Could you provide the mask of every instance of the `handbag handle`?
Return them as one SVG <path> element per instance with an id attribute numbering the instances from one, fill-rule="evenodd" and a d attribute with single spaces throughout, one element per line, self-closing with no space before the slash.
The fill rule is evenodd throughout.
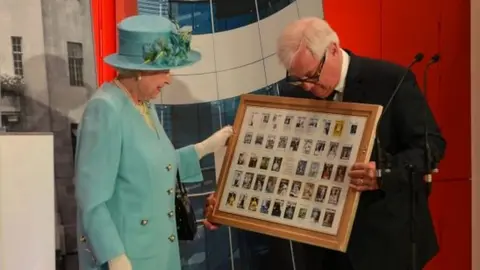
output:
<path id="1" fill-rule="evenodd" d="M 188 194 L 187 193 L 187 192 L 185 187 L 182 182 L 181 184 L 180 178 L 179 171 L 177 168 L 176 178 L 177 182 L 177 184 L 178 188 L 182 195 Z"/>

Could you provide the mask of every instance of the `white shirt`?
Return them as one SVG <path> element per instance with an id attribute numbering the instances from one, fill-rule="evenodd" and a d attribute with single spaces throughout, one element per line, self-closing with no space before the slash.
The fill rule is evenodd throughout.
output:
<path id="1" fill-rule="evenodd" d="M 342 61 L 342 63 L 340 77 L 339 83 L 336 85 L 335 89 L 338 93 L 335 95 L 334 100 L 337 101 L 342 101 L 343 97 L 343 93 L 345 86 L 347 73 L 350 61 L 350 57 L 342 48 L 341 50 L 343 56 Z"/>

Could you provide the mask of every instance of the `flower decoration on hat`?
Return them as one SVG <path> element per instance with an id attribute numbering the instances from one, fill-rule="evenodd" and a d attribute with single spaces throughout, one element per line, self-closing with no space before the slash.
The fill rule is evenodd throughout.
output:
<path id="1" fill-rule="evenodd" d="M 168 37 L 163 37 L 156 40 L 152 43 L 146 44 L 143 47 L 143 58 L 145 64 L 162 65 L 177 66 L 187 59 L 191 48 L 192 27 L 189 26 L 179 27 L 178 23 L 173 22 L 175 27 Z"/>

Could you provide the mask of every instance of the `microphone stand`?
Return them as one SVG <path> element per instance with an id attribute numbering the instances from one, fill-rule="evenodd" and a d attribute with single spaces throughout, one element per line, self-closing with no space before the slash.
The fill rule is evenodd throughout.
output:
<path id="1" fill-rule="evenodd" d="M 408 65 L 406 70 L 400 79 L 395 88 L 379 118 L 375 133 L 375 142 L 374 140 L 375 145 L 376 167 L 376 177 L 378 185 L 381 186 L 383 179 L 383 174 L 385 173 L 387 174 L 391 172 L 390 165 L 388 164 L 387 168 L 384 168 L 386 164 L 385 165 L 384 155 L 379 137 L 379 129 L 380 123 L 384 116 L 386 112 L 390 106 L 401 87 L 404 81 L 406 76 L 410 70 L 412 66 L 419 62 L 423 60 L 425 54 L 421 53 L 417 53 L 414 58 L 412 62 Z"/>
<path id="2" fill-rule="evenodd" d="M 391 171 L 390 168 L 383 169 L 384 165 L 383 154 L 380 143 L 379 134 L 379 124 L 387 110 L 390 106 L 409 72 L 410 72 L 412 66 L 417 63 L 423 60 L 424 54 L 419 52 L 407 68 L 405 72 L 399 81 L 390 98 L 385 106 L 383 111 L 380 117 L 376 130 L 376 136 L 375 140 L 377 164 L 376 172 L 377 182 L 380 187 L 382 183 L 383 172 L 388 173 Z M 406 168 L 409 174 L 409 184 L 411 197 L 410 200 L 410 205 L 411 223 L 410 221 L 411 229 L 410 233 L 411 245 L 411 264 L 412 270 L 416 270 L 417 261 L 416 257 L 417 247 L 415 232 L 415 219 L 416 211 L 415 207 L 416 203 L 416 199 L 414 187 L 414 181 L 416 174 L 416 168 L 411 164 L 405 164 L 405 168 Z"/>
<path id="3" fill-rule="evenodd" d="M 425 144 L 424 155 L 425 159 L 426 173 L 424 177 L 424 181 L 426 182 L 426 194 L 428 198 L 431 194 L 432 188 L 432 174 L 438 173 L 438 169 L 436 168 L 436 164 L 433 160 L 432 154 L 429 142 L 429 138 L 428 127 L 426 123 L 424 125 L 424 136 Z M 424 94 L 425 99 L 427 102 L 427 93 L 428 71 L 431 65 L 436 63 L 440 60 L 440 56 L 437 52 L 437 54 L 433 55 L 429 62 L 427 64 L 424 70 L 424 84 L 423 82 Z M 424 121 L 426 120 L 428 111 L 429 110 L 425 109 L 424 114 Z"/>
<path id="4" fill-rule="evenodd" d="M 413 164 L 407 163 L 405 165 L 408 172 L 409 177 L 408 177 L 410 193 L 410 229 L 411 251 L 411 270 L 417 270 L 417 246 L 416 227 L 415 225 L 416 221 L 416 199 L 417 199 L 416 195 L 414 182 L 416 177 L 416 169 Z"/>
<path id="5" fill-rule="evenodd" d="M 417 270 L 417 246 L 416 223 L 416 204 L 418 195 L 415 190 L 415 180 L 417 177 L 417 173 L 419 168 L 415 168 L 413 164 L 408 163 L 404 165 L 408 171 L 409 178 L 410 200 L 410 229 L 411 251 L 411 270 Z M 429 143 L 428 134 L 428 127 L 426 123 L 424 123 L 425 157 L 425 161 L 426 171 L 425 179 L 427 183 L 427 195 L 429 195 L 431 190 L 432 157 Z M 428 70 L 431 65 L 439 60 L 439 55 L 435 54 L 428 63 L 424 71 L 424 95 L 426 100 L 426 89 L 427 79 L 426 75 Z M 424 111 L 424 122 L 426 121 L 428 109 L 427 111 L 427 107 Z M 419 172 L 424 174 L 425 172 Z"/>

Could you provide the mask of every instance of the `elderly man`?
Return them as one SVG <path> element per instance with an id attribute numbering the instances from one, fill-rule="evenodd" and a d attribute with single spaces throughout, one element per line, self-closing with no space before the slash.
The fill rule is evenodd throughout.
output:
<path id="1" fill-rule="evenodd" d="M 346 254 L 307 245 L 302 246 L 303 252 L 297 252 L 296 261 L 305 261 L 307 270 L 411 270 L 410 207 L 409 171 L 404 164 L 411 164 L 419 172 L 414 180 L 416 208 L 415 218 L 417 247 L 416 269 L 420 269 L 439 251 L 428 207 L 425 183 L 422 178 L 426 167 L 424 160 L 425 125 L 428 129 L 430 146 L 435 160 L 439 161 L 443 156 L 446 144 L 424 98 L 417 85 L 414 74 L 409 71 L 390 107 L 385 113 L 379 125 L 379 137 L 390 164 L 391 173 L 382 177 L 382 181 L 377 181 L 375 174 L 376 164 L 374 159 L 368 164 L 357 163 L 353 165 L 349 173 L 352 188 L 362 192 L 354 225 Z M 281 62 L 287 70 L 287 82 L 295 86 L 283 88 L 280 95 L 284 96 L 386 105 L 403 74 L 408 71 L 403 67 L 384 61 L 361 57 L 341 48 L 338 36 L 328 23 L 318 18 L 304 18 L 287 25 L 278 40 L 277 54 Z M 304 258 L 297 257 L 302 253 Z"/>
<path id="2" fill-rule="evenodd" d="M 425 183 L 422 175 L 427 173 L 424 159 L 425 139 L 424 127 L 428 128 L 428 137 L 433 159 L 438 163 L 443 157 L 446 144 L 423 96 L 418 88 L 414 74 L 403 67 L 384 61 L 361 57 L 341 48 L 337 34 L 326 22 L 318 18 L 303 18 L 288 25 L 281 34 L 278 41 L 277 55 L 287 70 L 287 81 L 292 87 L 283 87 L 280 95 L 284 96 L 386 105 L 391 97 L 402 76 L 407 72 L 406 78 L 379 124 L 379 137 L 382 144 L 382 149 L 386 154 L 391 172 L 383 176 L 380 182 L 375 176 L 376 164 L 375 159 L 366 164 L 354 164 L 348 174 L 351 181 L 351 187 L 362 192 L 354 225 L 346 254 L 311 246 L 294 243 L 295 265 L 297 270 L 410 270 L 412 266 L 410 232 L 410 197 L 415 196 L 415 210 L 416 269 L 421 269 L 439 250 L 428 206 Z M 271 247 L 276 249 L 274 261 L 279 262 L 271 269 L 292 269 L 288 259 L 291 248 L 286 241 L 279 239 L 272 239 Z M 414 177 L 414 195 L 410 190 L 408 164 L 412 165 L 417 173 Z M 214 195 L 207 201 L 206 214 L 210 215 L 216 202 Z M 210 228 L 215 227 L 206 220 L 205 225 Z"/>

